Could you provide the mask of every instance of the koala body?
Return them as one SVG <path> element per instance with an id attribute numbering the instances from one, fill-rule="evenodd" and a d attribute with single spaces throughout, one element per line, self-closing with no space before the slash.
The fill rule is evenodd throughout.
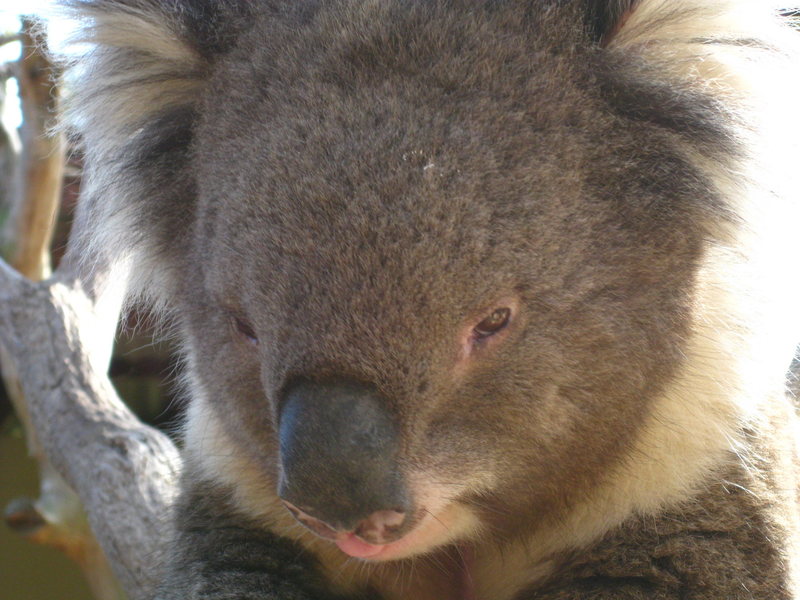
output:
<path id="1" fill-rule="evenodd" d="M 176 325 L 184 351 L 190 400 L 185 438 L 186 470 L 161 598 L 458 600 L 799 599 L 798 416 L 786 393 L 786 376 L 800 333 L 798 278 L 786 268 L 798 247 L 798 40 L 769 3 L 761 1 L 421 0 L 70 0 L 65 4 L 81 21 L 85 54 L 74 61 L 69 121 L 83 137 L 88 171 L 71 251 L 88 271 L 95 262 L 110 262 L 126 283 L 125 297 L 150 302 Z"/>

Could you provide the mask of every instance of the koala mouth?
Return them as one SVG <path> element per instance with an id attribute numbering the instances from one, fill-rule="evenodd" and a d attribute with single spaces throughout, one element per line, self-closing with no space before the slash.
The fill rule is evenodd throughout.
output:
<path id="1" fill-rule="evenodd" d="M 376 558 L 404 539 L 404 533 L 410 525 L 407 521 L 405 512 L 398 510 L 384 510 L 375 512 L 359 522 L 356 526 L 349 530 L 334 527 L 285 500 L 282 502 L 298 521 L 320 537 L 334 542 L 340 550 L 349 556 L 357 558 L 370 559 Z"/>
<path id="2" fill-rule="evenodd" d="M 337 529 L 303 511 L 284 499 L 283 503 L 298 521 L 320 537 L 332 542 L 346 555 L 355 558 L 373 561 L 395 560 L 423 553 L 447 541 L 447 526 L 445 520 L 426 511 L 420 511 L 411 519 L 406 519 L 405 513 L 397 511 L 381 511 L 374 513 L 350 530 Z"/>
<path id="3" fill-rule="evenodd" d="M 338 548 L 344 553 L 352 557 L 364 559 L 379 559 L 382 554 L 388 550 L 390 555 L 393 543 L 379 545 L 367 543 L 353 533 L 342 533 L 334 540 Z"/>

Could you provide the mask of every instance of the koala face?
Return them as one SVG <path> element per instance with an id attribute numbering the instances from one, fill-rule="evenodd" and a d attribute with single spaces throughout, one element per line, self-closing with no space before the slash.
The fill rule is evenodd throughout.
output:
<path id="1" fill-rule="evenodd" d="M 798 253 L 797 118 L 800 45 L 771 3 L 733 0 L 58 0 L 78 24 L 66 118 L 81 138 L 87 171 L 66 261 L 88 277 L 106 307 L 141 299 L 178 322 L 190 395 L 167 598 L 212 592 L 245 597 L 273 594 L 272 582 L 318 597 L 378 595 L 388 599 L 571 597 L 670 594 L 697 588 L 726 599 L 741 592 L 743 565 L 754 566 L 747 588 L 764 599 L 788 594 L 794 533 L 780 534 L 797 507 L 785 479 L 794 456 L 794 407 L 784 400 L 786 373 L 800 338 L 800 282 L 784 265 Z M 689 542 L 664 553 L 663 526 Z M 658 577 L 650 566 L 687 563 L 684 580 L 670 566 Z M 720 561 L 706 561 L 706 536 Z"/>
<path id="2" fill-rule="evenodd" d="M 203 100 L 191 158 L 199 196 L 188 238 L 185 274 L 173 301 L 182 317 L 193 377 L 241 455 L 259 466 L 264 488 L 274 490 L 300 522 L 350 555 L 382 561 L 416 554 L 480 531 L 505 540 L 564 514 L 628 448 L 655 398 L 681 363 L 683 341 L 690 323 L 693 288 L 708 223 L 719 202 L 711 187 L 685 157 L 686 136 L 710 137 L 717 129 L 708 98 L 670 93 L 671 110 L 687 119 L 648 119 L 647 108 L 664 90 L 650 83 L 638 92 L 618 64 L 616 79 L 594 50 L 563 45 L 581 32 L 570 22 L 502 12 L 443 11 L 432 20 L 425 11 L 387 6 L 342 31 L 322 7 L 313 19 L 299 8 L 282 21 L 254 25 L 216 67 Z"/>

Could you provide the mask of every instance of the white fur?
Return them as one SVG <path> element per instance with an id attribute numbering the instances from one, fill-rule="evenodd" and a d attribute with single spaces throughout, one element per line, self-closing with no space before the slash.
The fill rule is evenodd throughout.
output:
<path id="1" fill-rule="evenodd" d="M 168 108 L 189 105 L 196 101 L 204 81 L 202 60 L 180 37 L 161 13 L 132 10 L 120 11 L 88 11 L 84 7 L 75 13 L 65 11 L 74 26 L 66 46 L 69 53 L 60 58 L 66 68 L 64 114 L 65 128 L 83 137 L 87 168 L 84 174 L 82 200 L 78 215 L 78 239 L 73 241 L 73 253 L 87 275 L 97 266 L 111 264 L 117 286 L 121 278 L 129 300 L 152 290 L 168 290 L 168 282 L 154 279 L 164 269 L 154 268 L 147 253 L 148 242 L 134 239 L 136 217 L 131 200 L 141 193 L 142 184 L 121 171 L 118 163 L 150 118 Z M 149 300 L 159 305 L 159 298 L 150 294 Z"/>

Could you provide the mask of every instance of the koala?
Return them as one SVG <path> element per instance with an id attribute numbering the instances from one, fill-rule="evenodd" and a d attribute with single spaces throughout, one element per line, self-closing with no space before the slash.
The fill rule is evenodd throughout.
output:
<path id="1" fill-rule="evenodd" d="M 86 175 L 69 253 L 86 274 L 101 263 L 114 267 L 105 295 L 152 306 L 174 328 L 182 349 L 188 402 L 184 436 L 185 469 L 174 517 L 175 539 L 164 540 L 164 582 L 158 600 L 797 600 L 800 596 L 800 443 L 797 410 L 787 390 L 787 375 L 800 335 L 800 283 L 792 266 L 799 247 L 800 44 L 785 12 L 762 0 L 66 0 L 61 5 L 78 23 L 76 52 L 68 55 L 66 120 L 84 147 Z"/>

